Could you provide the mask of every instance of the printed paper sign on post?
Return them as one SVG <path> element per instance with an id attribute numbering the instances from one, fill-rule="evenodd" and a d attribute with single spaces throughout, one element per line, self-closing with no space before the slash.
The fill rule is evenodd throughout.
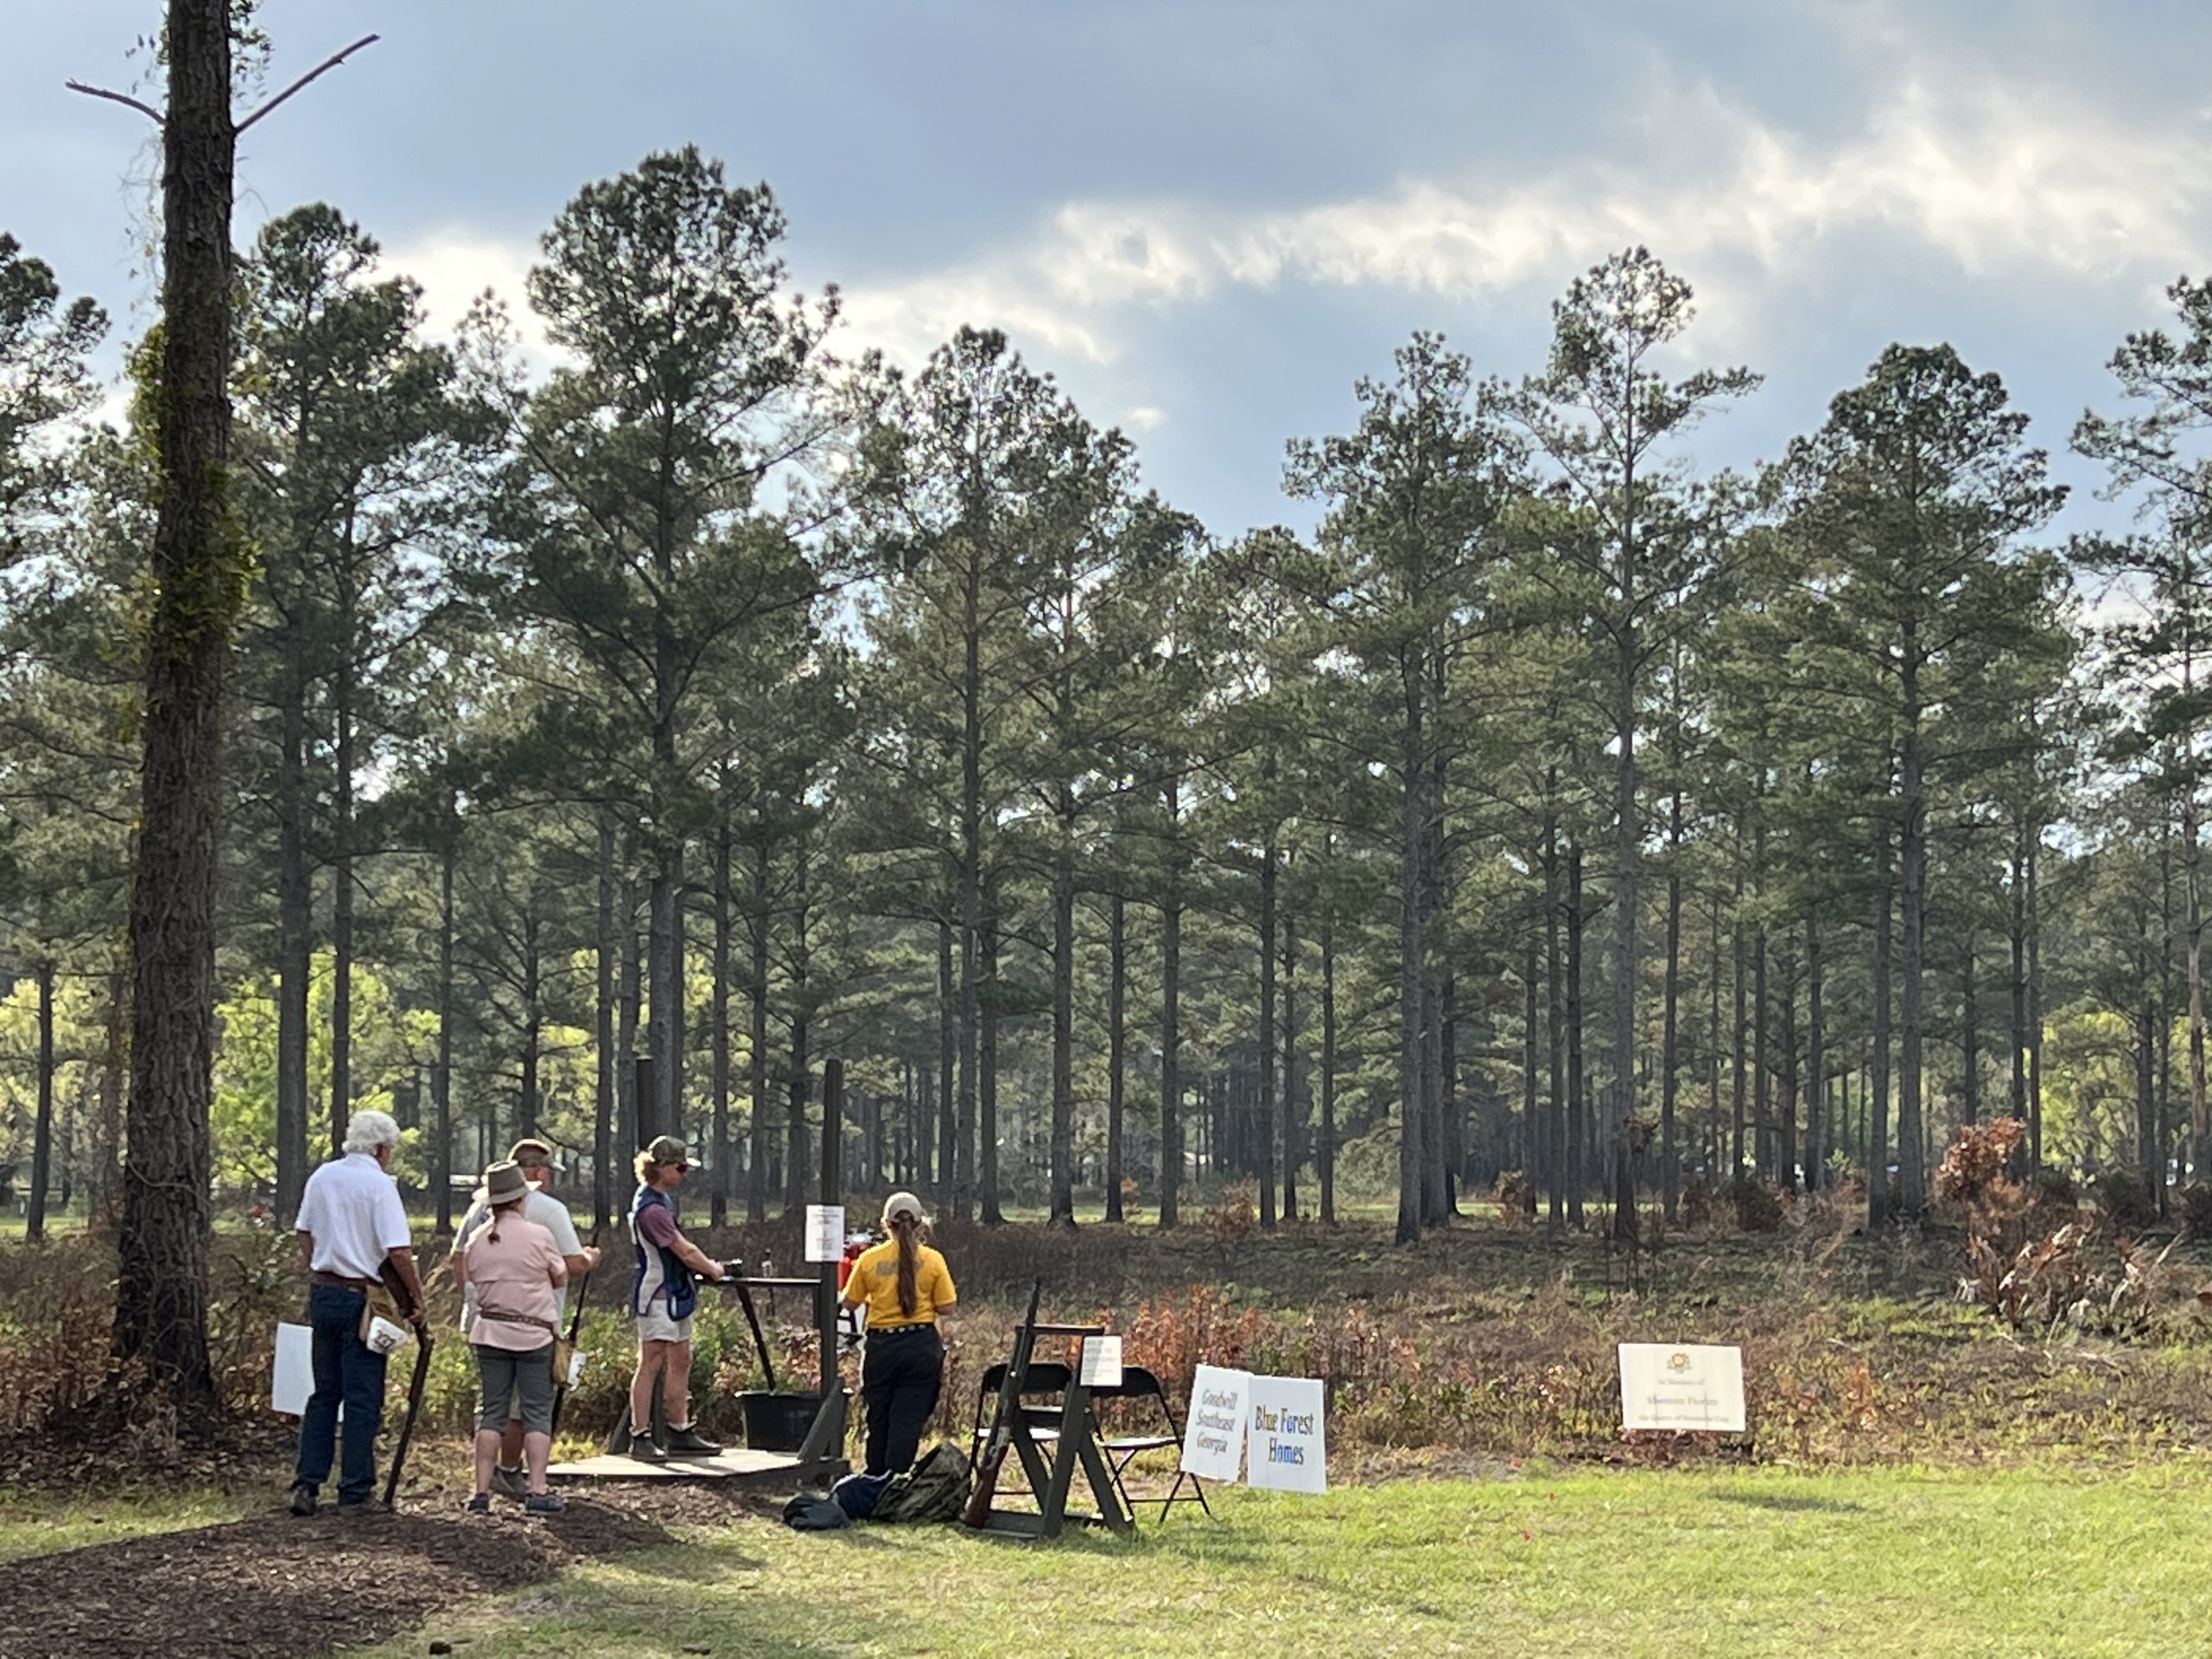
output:
<path id="1" fill-rule="evenodd" d="M 1735 1346 L 1622 1344 L 1618 1346 L 1624 1429 L 1691 1430 L 1743 1433 L 1746 1420 L 1740 1348 Z"/>
<path id="2" fill-rule="evenodd" d="M 1196 1367 L 1179 1467 L 1204 1479 L 1229 1484 L 1237 1479 L 1245 1446 L 1248 1394 L 1253 1380 L 1249 1373 L 1203 1365 Z"/>
<path id="3" fill-rule="evenodd" d="M 1078 1381 L 1086 1388 L 1118 1388 L 1122 1382 L 1122 1338 L 1116 1334 L 1086 1338 L 1083 1342 Z"/>
<path id="4" fill-rule="evenodd" d="M 825 1263 L 837 1262 L 842 1257 L 845 1242 L 846 1212 L 842 1205 L 808 1205 L 805 1209 L 805 1260 L 810 1263 Z"/>
<path id="5" fill-rule="evenodd" d="M 1255 1376 L 1250 1381 L 1246 1483 L 1253 1487 L 1320 1493 L 1326 1491 L 1323 1384 L 1317 1379 Z"/>

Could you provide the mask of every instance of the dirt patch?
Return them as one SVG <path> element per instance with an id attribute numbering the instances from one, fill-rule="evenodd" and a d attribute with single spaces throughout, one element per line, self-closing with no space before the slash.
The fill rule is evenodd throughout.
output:
<path id="1" fill-rule="evenodd" d="M 415 1627 L 456 1601 L 545 1580 L 572 1562 L 671 1541 L 671 1534 L 629 1504 L 576 1497 L 562 1516 L 527 1518 L 511 1507 L 483 1518 L 447 1510 L 340 1516 L 331 1510 L 304 1520 L 279 1510 L 226 1524 L 134 1539 L 0 1565 L 0 1656 L 7 1659 L 105 1659 L 157 1654 L 174 1659 L 252 1654 L 271 1659 L 298 1659 L 379 1640 Z"/>

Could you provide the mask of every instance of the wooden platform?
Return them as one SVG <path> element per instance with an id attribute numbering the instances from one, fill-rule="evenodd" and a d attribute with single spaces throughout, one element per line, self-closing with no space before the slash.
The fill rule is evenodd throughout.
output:
<path id="1" fill-rule="evenodd" d="M 651 1480 L 741 1480 L 768 1485 L 797 1486 L 803 1469 L 814 1473 L 795 1455 L 735 1447 L 706 1458 L 672 1458 L 664 1462 L 647 1462 L 623 1455 L 604 1453 L 577 1460 L 551 1464 L 547 1471 L 550 1479 Z M 844 1472 L 841 1464 L 835 1472 Z"/>

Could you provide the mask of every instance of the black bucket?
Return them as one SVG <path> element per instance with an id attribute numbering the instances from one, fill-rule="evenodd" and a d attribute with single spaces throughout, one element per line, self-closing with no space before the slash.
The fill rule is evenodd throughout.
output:
<path id="1" fill-rule="evenodd" d="M 752 1390 L 739 1392 L 735 1396 L 741 1412 L 746 1443 L 752 1450 L 794 1453 L 802 1448 L 823 1402 L 817 1394 Z"/>

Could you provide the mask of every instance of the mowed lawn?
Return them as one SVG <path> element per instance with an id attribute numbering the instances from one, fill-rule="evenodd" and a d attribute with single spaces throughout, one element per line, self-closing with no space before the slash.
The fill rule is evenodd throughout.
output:
<path id="1" fill-rule="evenodd" d="M 688 1532 L 683 1545 L 620 1558 L 448 1616 L 376 1654 L 418 1655 L 441 1637 L 473 1659 L 532 1655 L 1301 1655 L 1606 1653 L 1616 1656 L 2011 1656 L 2178 1655 L 2212 1652 L 2212 1468 L 2171 1467 L 2121 1475 L 2047 1468 L 1986 1472 L 1527 1472 L 1510 1480 L 1402 1482 L 1306 1497 L 1234 1490 L 1217 1494 L 1216 1522 L 1175 1520 L 1131 1541 L 1085 1534 L 1051 1545 L 997 1543 L 945 1528 L 868 1528 L 803 1535 L 762 1520 Z"/>

